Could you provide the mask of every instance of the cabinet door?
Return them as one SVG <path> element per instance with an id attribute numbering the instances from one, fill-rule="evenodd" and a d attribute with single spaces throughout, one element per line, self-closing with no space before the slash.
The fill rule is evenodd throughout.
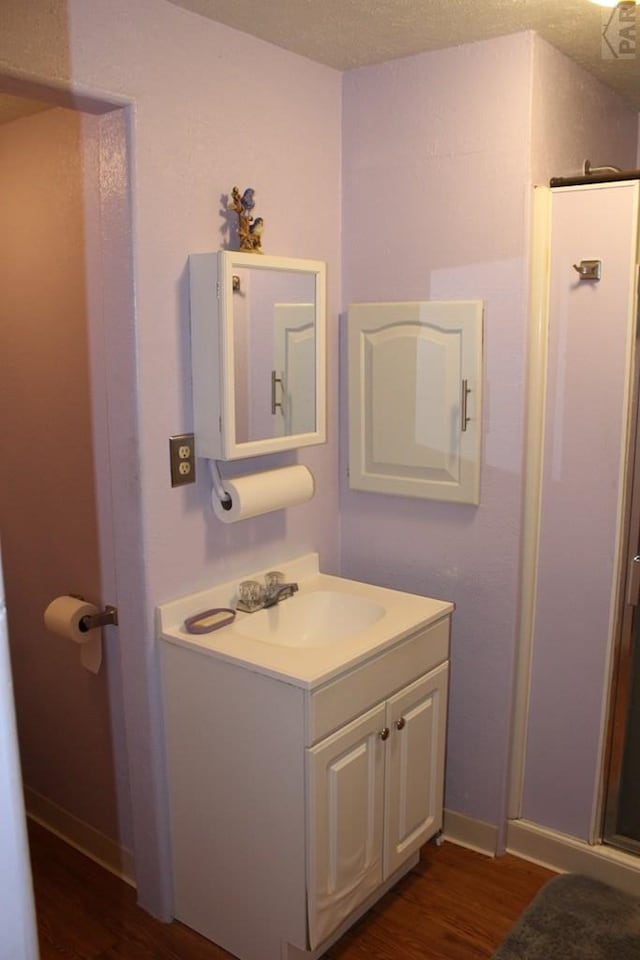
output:
<path id="1" fill-rule="evenodd" d="M 349 385 L 349 481 L 351 488 L 396 495 L 479 504 L 481 429 L 482 353 L 482 305 L 481 301 L 431 302 L 351 304 L 348 319 Z"/>
<path id="2" fill-rule="evenodd" d="M 387 702 L 386 723 L 390 731 L 387 748 L 385 781 L 386 809 L 384 848 L 384 877 L 389 876 L 416 850 L 440 829 L 442 824 L 448 665 L 444 664 L 401 691 Z"/>
<path id="3" fill-rule="evenodd" d="M 385 705 L 381 704 L 307 751 L 308 815 L 308 839 L 309 933 L 311 949 L 323 941 L 382 881 L 383 804 L 384 800 L 384 743 L 380 736 L 385 720 Z"/>

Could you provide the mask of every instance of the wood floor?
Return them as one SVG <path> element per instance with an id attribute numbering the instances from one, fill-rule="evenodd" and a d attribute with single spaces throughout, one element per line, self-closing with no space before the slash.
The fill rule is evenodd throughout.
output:
<path id="1" fill-rule="evenodd" d="M 493 860 L 450 843 L 425 846 L 420 863 L 325 955 L 334 960 L 487 960 L 517 918 L 552 872 L 509 855 Z M 30 824 L 30 840 L 41 954 L 41 960 L 230 960 L 230 955 L 179 923 L 164 924 L 154 920 L 136 906 L 134 890 L 37 825 Z"/>

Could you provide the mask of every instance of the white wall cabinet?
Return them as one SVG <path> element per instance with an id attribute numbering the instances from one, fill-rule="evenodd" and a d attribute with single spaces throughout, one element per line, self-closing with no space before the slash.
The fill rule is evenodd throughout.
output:
<path id="1" fill-rule="evenodd" d="M 482 371 L 482 331 L 483 309 L 481 301 L 429 302 L 351 304 L 348 316 L 349 383 L 349 483 L 354 489 L 413 497 L 479 504 L 480 482 Z"/>
<path id="2" fill-rule="evenodd" d="M 177 643 L 161 642 L 176 919 L 183 921 L 242 960 L 314 960 L 418 860 L 418 848 L 441 828 L 442 818 L 450 617 L 446 616 L 322 684 L 300 686 Z"/>
<path id="3" fill-rule="evenodd" d="M 226 251 L 189 256 L 191 334 L 195 439 L 198 455 L 212 459 L 233 460 L 289 450 L 326 442 L 326 268 L 324 262 Z"/>

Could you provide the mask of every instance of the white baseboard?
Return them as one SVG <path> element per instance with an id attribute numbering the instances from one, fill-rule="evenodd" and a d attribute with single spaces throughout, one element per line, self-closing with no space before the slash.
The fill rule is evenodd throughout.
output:
<path id="1" fill-rule="evenodd" d="M 507 835 L 507 852 L 563 873 L 583 873 L 636 895 L 640 886 L 640 858 L 601 844 L 591 845 L 578 839 L 523 820 L 514 820 L 508 822 Z"/>
<path id="2" fill-rule="evenodd" d="M 496 855 L 498 836 L 498 828 L 493 825 L 464 815 L 451 810 L 444 810 L 443 838 L 459 845 L 493 857 Z"/>
<path id="3" fill-rule="evenodd" d="M 135 886 L 134 860 L 131 852 L 123 848 L 110 838 L 32 789 L 25 786 L 24 791 L 26 812 L 30 818 L 132 886 Z"/>

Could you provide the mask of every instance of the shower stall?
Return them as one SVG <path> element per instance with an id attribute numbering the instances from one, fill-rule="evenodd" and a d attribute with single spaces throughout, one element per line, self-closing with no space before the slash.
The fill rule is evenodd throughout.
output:
<path id="1" fill-rule="evenodd" d="M 636 421 L 636 433 L 630 465 L 631 487 L 627 533 L 627 559 L 622 579 L 623 597 L 612 675 L 604 790 L 603 841 L 617 848 L 640 855 L 640 574 L 640 437 Z"/>
<path id="2" fill-rule="evenodd" d="M 638 421 L 638 292 L 640 171 L 591 170 L 579 178 L 551 181 L 551 188 L 537 188 L 534 216 L 530 354 L 521 590 L 522 606 L 508 835 L 544 839 L 575 853 L 597 849 L 605 859 L 609 845 L 640 855 L 640 622 L 636 613 L 640 599 L 640 447 Z"/>

